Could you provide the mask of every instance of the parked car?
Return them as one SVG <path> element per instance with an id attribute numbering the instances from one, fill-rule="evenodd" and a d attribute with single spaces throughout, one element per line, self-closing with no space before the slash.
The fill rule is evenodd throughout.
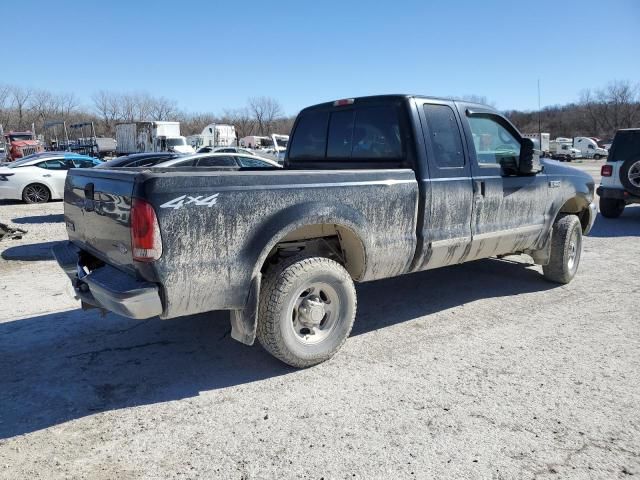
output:
<path id="1" fill-rule="evenodd" d="M 195 153 L 239 153 L 247 155 L 252 155 L 257 156 L 256 152 L 249 149 L 242 148 L 238 147 L 217 147 L 205 146 L 198 149 Z"/>
<path id="2" fill-rule="evenodd" d="M 57 245 L 53 252 L 84 304 L 101 307 L 132 318 L 170 318 L 215 310 L 231 310 L 231 337 L 249 345 L 257 337 L 266 350 L 290 366 L 307 367 L 329 359 L 339 350 L 351 331 L 357 309 L 354 281 L 365 282 L 495 256 L 519 253 L 530 254 L 549 281 L 565 284 L 574 279 L 581 259 L 582 236 L 589 233 L 596 216 L 593 178 L 577 169 L 537 157 L 530 139 L 523 138 L 510 121 L 492 108 L 478 104 L 414 96 L 392 95 L 340 100 L 303 109 L 295 121 L 284 169 L 266 169 L 261 171 L 188 169 L 110 170 L 71 170 L 65 192 L 65 219 L 70 242 Z M 96 192 L 120 203 L 117 219 L 93 209 Z"/>
<path id="3" fill-rule="evenodd" d="M 607 163 L 601 167 L 601 184 L 596 191 L 600 197 L 599 204 L 601 214 L 608 218 L 618 218 L 623 212 L 626 205 L 640 203 L 640 128 L 618 130 L 610 147 Z"/>
<path id="4" fill-rule="evenodd" d="M 178 158 L 183 156 L 183 154 L 172 152 L 147 152 L 143 153 L 133 154 L 119 157 L 102 163 L 97 168 L 131 167 L 150 167 L 155 165 L 158 163 Z"/>
<path id="5" fill-rule="evenodd" d="M 13 199 L 22 200 L 28 203 L 43 203 L 56 199 L 61 199 L 64 191 L 65 179 L 69 170 L 75 168 L 89 168 L 99 165 L 101 161 L 92 157 L 65 152 L 46 152 L 29 156 L 0 168 L 0 199 Z"/>
<path id="6" fill-rule="evenodd" d="M 282 166 L 275 161 L 253 155 L 220 153 L 205 153 L 186 156 L 166 161 L 156 164 L 157 168 L 172 167 L 208 167 L 243 168 L 281 168 Z"/>

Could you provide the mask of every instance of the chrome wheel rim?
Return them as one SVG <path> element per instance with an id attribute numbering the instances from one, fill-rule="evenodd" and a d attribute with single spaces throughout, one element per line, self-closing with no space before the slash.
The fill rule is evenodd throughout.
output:
<path id="1" fill-rule="evenodd" d="M 31 202 L 36 203 L 41 203 L 47 200 L 47 192 L 44 186 L 37 185 L 31 185 L 26 188 L 25 195 Z"/>
<path id="2" fill-rule="evenodd" d="M 631 184 L 635 186 L 640 188 L 640 161 L 636 161 L 633 165 L 632 164 L 628 171 L 628 178 Z"/>
<path id="3" fill-rule="evenodd" d="M 308 345 L 320 343 L 330 335 L 338 323 L 338 317 L 340 310 L 340 298 L 334 287 L 324 282 L 313 282 L 299 289 L 293 297 L 289 307 L 290 326 L 296 339 L 304 345 Z"/>
<path id="4" fill-rule="evenodd" d="M 576 267 L 580 257 L 581 251 L 581 237 L 577 229 L 575 229 L 570 239 L 569 244 L 569 253 L 568 255 L 567 266 L 570 271 L 573 271 Z"/>

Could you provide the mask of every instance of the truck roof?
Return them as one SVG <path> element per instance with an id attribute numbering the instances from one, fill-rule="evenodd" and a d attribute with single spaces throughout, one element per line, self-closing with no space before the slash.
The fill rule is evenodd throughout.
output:
<path id="1" fill-rule="evenodd" d="M 470 102 L 453 98 L 408 94 L 386 94 L 380 95 L 354 97 L 346 97 L 328 102 L 324 102 L 304 108 L 301 112 L 314 109 L 323 108 L 331 108 L 335 106 L 335 103 L 341 100 L 349 100 L 359 104 L 372 102 L 391 101 L 403 100 L 411 98 L 419 98 L 423 99 L 461 102 L 467 105 L 485 108 L 489 108 L 493 109 L 493 107 L 473 102 Z"/>

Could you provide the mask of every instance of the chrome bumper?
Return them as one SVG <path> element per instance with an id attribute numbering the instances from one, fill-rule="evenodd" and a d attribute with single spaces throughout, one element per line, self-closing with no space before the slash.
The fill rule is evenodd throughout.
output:
<path id="1" fill-rule="evenodd" d="M 596 205 L 593 201 L 589 205 L 589 218 L 587 227 L 584 229 L 583 234 L 587 236 L 590 232 L 595 222 L 597 216 L 598 210 Z"/>
<path id="2" fill-rule="evenodd" d="M 88 273 L 79 262 L 79 249 L 70 242 L 66 242 L 52 248 L 52 252 L 57 262 L 70 279 L 74 289 L 76 299 L 93 306 L 106 309 L 120 315 L 136 319 L 144 319 L 156 316 L 162 313 L 163 309 L 158 286 L 150 282 L 141 281 L 107 264 Z"/>

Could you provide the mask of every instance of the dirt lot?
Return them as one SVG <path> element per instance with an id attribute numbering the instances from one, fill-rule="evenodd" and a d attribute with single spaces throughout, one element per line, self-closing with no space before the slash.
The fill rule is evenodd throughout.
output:
<path id="1" fill-rule="evenodd" d="M 30 231 L 22 240 L 4 240 L 0 247 L 0 478 L 237 478 L 491 478 L 624 478 L 640 474 L 640 335 L 638 305 L 640 294 L 640 207 L 629 207 L 617 221 L 599 217 L 591 236 L 585 240 L 580 274 L 568 287 L 543 282 L 539 267 L 527 265 L 527 257 L 483 261 L 358 286 L 359 310 L 352 338 L 332 361 L 304 371 L 291 370 L 270 357 L 258 346 L 246 347 L 230 339 L 226 314 L 218 313 L 164 321 L 138 321 L 81 310 L 67 294 L 67 281 L 49 257 L 48 248 L 65 237 L 61 202 L 41 206 L 1 203 L 0 218 Z M 600 161 L 579 164 L 596 176 Z"/>

